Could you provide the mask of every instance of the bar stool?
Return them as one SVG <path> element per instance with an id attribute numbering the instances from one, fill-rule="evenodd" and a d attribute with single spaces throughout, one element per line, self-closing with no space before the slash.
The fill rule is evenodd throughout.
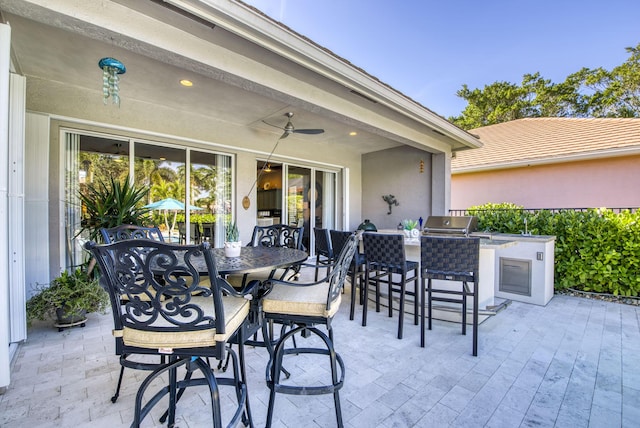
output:
<path id="1" fill-rule="evenodd" d="M 428 329 L 432 330 L 432 301 L 436 301 L 460 304 L 462 308 L 462 335 L 466 334 L 467 297 L 472 297 L 473 356 L 477 356 L 478 310 L 478 292 L 479 250 L 480 237 L 446 237 L 424 236 L 421 239 L 421 302 L 421 347 L 425 347 L 425 281 L 427 281 L 427 307 Z M 432 279 L 461 282 L 461 289 L 441 288 L 433 288 Z M 469 283 L 473 283 L 473 287 L 469 287 Z M 439 294 L 434 297 L 433 293 Z M 442 295 L 453 296 L 447 297 Z"/>
<path id="2" fill-rule="evenodd" d="M 266 427 L 271 427 L 274 410 L 276 393 L 299 395 L 333 394 L 337 426 L 343 426 L 339 392 L 344 383 L 345 365 L 340 355 L 335 351 L 332 321 L 339 308 L 341 301 L 341 292 L 354 254 L 358 243 L 356 236 L 352 235 L 342 249 L 328 277 L 312 283 L 289 282 L 272 279 L 267 281 L 267 288 L 271 291 L 263 298 L 263 306 L 265 321 L 272 320 L 284 325 L 293 325 L 291 329 L 278 338 L 274 348 L 270 350 L 270 358 L 266 370 L 266 381 L 270 391 Z M 328 357 L 329 363 L 330 382 L 320 384 L 304 385 L 302 380 L 293 384 L 281 383 L 281 376 L 284 372 L 283 365 L 286 356 L 301 354 L 324 355 Z M 285 343 L 299 333 L 303 338 L 314 337 L 306 347 L 287 347 Z M 263 337 L 270 337 L 266 321 L 263 326 Z M 325 326 L 326 333 L 320 330 L 317 326 Z"/>
<path id="3" fill-rule="evenodd" d="M 399 306 L 398 339 L 402 339 L 406 295 L 414 296 L 414 323 L 418 326 L 418 272 L 419 266 L 418 262 L 405 260 L 404 235 L 398 234 L 388 234 L 369 232 L 364 232 L 363 239 L 366 267 L 364 294 L 363 321 L 363 326 L 366 326 L 368 295 L 369 282 L 374 281 L 376 289 L 376 311 L 380 312 L 380 282 L 386 283 L 388 287 L 388 305 L 389 317 L 393 317 L 393 293 L 399 293 Z M 414 282 L 414 291 L 407 291 L 406 283 Z M 400 280 L 394 280 L 394 274 L 400 275 Z M 413 276 L 407 276 L 412 272 Z"/>

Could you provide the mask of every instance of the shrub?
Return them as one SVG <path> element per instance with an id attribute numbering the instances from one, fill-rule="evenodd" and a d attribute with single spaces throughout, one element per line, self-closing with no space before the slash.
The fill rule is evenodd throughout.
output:
<path id="1" fill-rule="evenodd" d="M 526 218 L 528 229 L 532 234 L 555 236 L 555 289 L 575 288 L 580 290 L 626 296 L 640 296 L 640 212 L 623 211 L 618 213 L 605 209 L 591 209 L 584 211 L 565 210 L 555 213 L 545 210 L 531 212 L 513 204 L 504 203 L 475 206 L 467 210 L 469 214 L 477 216 L 480 230 L 508 233 L 519 233 L 524 230 L 524 223 Z"/>

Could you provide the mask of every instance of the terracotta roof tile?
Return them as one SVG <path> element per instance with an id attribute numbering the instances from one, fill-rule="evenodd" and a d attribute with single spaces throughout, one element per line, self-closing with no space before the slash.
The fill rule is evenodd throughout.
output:
<path id="1" fill-rule="evenodd" d="M 474 129 L 468 132 L 479 137 L 485 147 L 457 152 L 452 162 L 452 172 L 460 172 L 471 169 L 493 169 L 509 167 L 528 161 L 539 163 L 552 162 L 576 156 L 595 155 L 604 151 L 628 148 L 640 148 L 640 118 L 557 118 L 526 118 Z"/>

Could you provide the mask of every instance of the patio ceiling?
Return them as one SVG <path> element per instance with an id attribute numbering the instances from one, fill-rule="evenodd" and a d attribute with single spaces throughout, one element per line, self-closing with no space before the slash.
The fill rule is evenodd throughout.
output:
<path id="1" fill-rule="evenodd" d="M 99 59 L 106 56 L 118 58 L 128 67 L 120 82 L 120 91 L 123 104 L 132 99 L 206 116 L 231 126 L 249 128 L 259 134 L 281 135 L 282 130 L 266 125 L 264 121 L 283 127 L 286 122 L 285 112 L 296 112 L 293 121 L 296 128 L 324 128 L 326 133 L 313 136 L 289 136 L 305 141 L 344 145 L 362 154 L 406 144 L 434 152 L 477 146 L 472 137 L 348 63 L 287 29 L 277 25 L 245 5 L 232 2 L 224 6 L 246 17 L 256 19 L 256 28 L 274 28 L 272 36 L 281 36 L 282 42 L 258 33 L 236 19 L 221 17 L 215 26 L 205 14 L 215 12 L 196 1 L 172 1 L 180 7 L 161 1 L 130 2 L 120 1 L 87 2 L 82 5 L 82 14 L 61 2 L 0 0 L 1 21 L 9 23 L 12 29 L 12 62 L 16 72 L 27 76 L 96 91 L 96 97 L 101 97 L 102 73 L 97 64 Z M 178 83 L 182 78 L 194 81 L 194 86 L 187 89 Z M 369 90 L 373 87 L 390 93 L 377 95 Z M 359 89 L 352 76 L 363 78 Z M 400 102 L 387 102 L 389 95 Z M 425 115 L 434 117 L 432 121 L 423 119 Z M 184 40 L 193 42 L 174 46 Z M 353 131 L 358 133 L 357 137 L 348 136 Z M 194 4 L 192 11 L 183 11 Z M 338 76 L 341 71 L 351 75 Z"/>

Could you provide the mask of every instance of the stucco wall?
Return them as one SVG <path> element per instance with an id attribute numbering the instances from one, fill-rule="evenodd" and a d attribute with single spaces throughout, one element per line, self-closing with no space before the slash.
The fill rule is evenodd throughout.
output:
<path id="1" fill-rule="evenodd" d="M 58 250 L 60 219 L 58 215 L 59 205 L 58 167 L 60 163 L 58 140 L 59 127 L 63 126 L 139 137 L 152 140 L 177 142 L 173 137 L 187 140 L 190 146 L 236 154 L 236 204 L 239 224 L 251 226 L 241 229 L 241 239 L 248 242 L 256 216 L 256 201 L 255 188 L 250 192 L 251 206 L 248 211 L 242 208 L 242 199 L 251 189 L 255 176 L 258 159 L 264 159 L 272 149 L 279 135 L 248 128 L 244 125 L 219 121 L 204 114 L 195 114 L 131 100 L 123 92 L 121 106 L 103 105 L 100 90 L 100 79 L 96 80 L 96 91 L 89 91 L 39 79 L 27 78 L 27 110 L 53 118 L 50 136 L 41 135 L 29 143 L 33 147 L 48 147 L 47 160 L 50 168 L 49 180 L 38 180 L 38 184 L 44 187 L 49 196 L 48 220 L 49 228 L 50 273 L 60 271 L 60 256 Z M 309 137 L 291 136 L 279 143 L 273 159 L 306 166 L 313 166 L 338 172 L 343 168 L 349 168 L 350 173 L 349 188 L 349 209 L 350 217 L 344 227 L 350 229 L 361 221 L 361 203 L 360 154 L 346 149 L 315 142 Z M 41 188 L 35 188 L 37 194 Z"/>
<path id="2" fill-rule="evenodd" d="M 411 147 L 398 147 L 396 148 L 365 154 L 362 158 L 362 220 L 368 219 L 380 229 L 396 228 L 401 219 L 417 219 L 422 216 L 425 220 L 431 213 L 431 189 L 432 177 L 431 154 Z M 393 194 L 400 205 L 392 207 L 392 214 L 388 214 L 389 207 L 381 196 Z M 420 172 L 420 160 L 424 160 L 424 170 Z"/>
<path id="3" fill-rule="evenodd" d="M 529 208 L 572 208 L 595 207 L 640 207 L 640 155 L 544 165 L 520 168 L 452 175 L 451 186 L 451 209 L 465 209 L 471 206 L 491 202 L 496 203 L 509 202 Z"/>
<path id="4" fill-rule="evenodd" d="M 27 110 L 63 116 L 72 120 L 88 121 L 166 135 L 171 135 L 201 141 L 200 147 L 217 145 L 213 149 L 234 153 L 242 151 L 257 151 L 252 156 L 239 158 L 239 162 L 247 160 L 253 164 L 247 170 L 239 164 L 239 171 L 255 171 L 255 159 L 264 158 L 270 152 L 279 136 L 279 132 L 271 133 L 248 128 L 245 125 L 219 121 L 204 114 L 195 114 L 128 99 L 123 92 L 121 106 L 103 105 L 100 90 L 101 80 L 96 80 L 96 91 L 89 91 L 39 79 L 29 78 L 27 84 Z M 352 195 L 359 195 L 361 190 L 359 176 L 361 159 L 358 153 L 342 148 L 315 142 L 308 136 L 292 136 L 281 141 L 274 156 L 274 160 L 321 165 L 329 165 L 336 170 L 346 167 L 351 169 L 352 176 L 350 191 Z M 244 175 L 238 174 L 238 208 L 243 196 L 248 192 L 253 180 L 244 187 Z M 351 200 L 351 213 L 356 221 L 360 216 L 360 197 Z"/>

